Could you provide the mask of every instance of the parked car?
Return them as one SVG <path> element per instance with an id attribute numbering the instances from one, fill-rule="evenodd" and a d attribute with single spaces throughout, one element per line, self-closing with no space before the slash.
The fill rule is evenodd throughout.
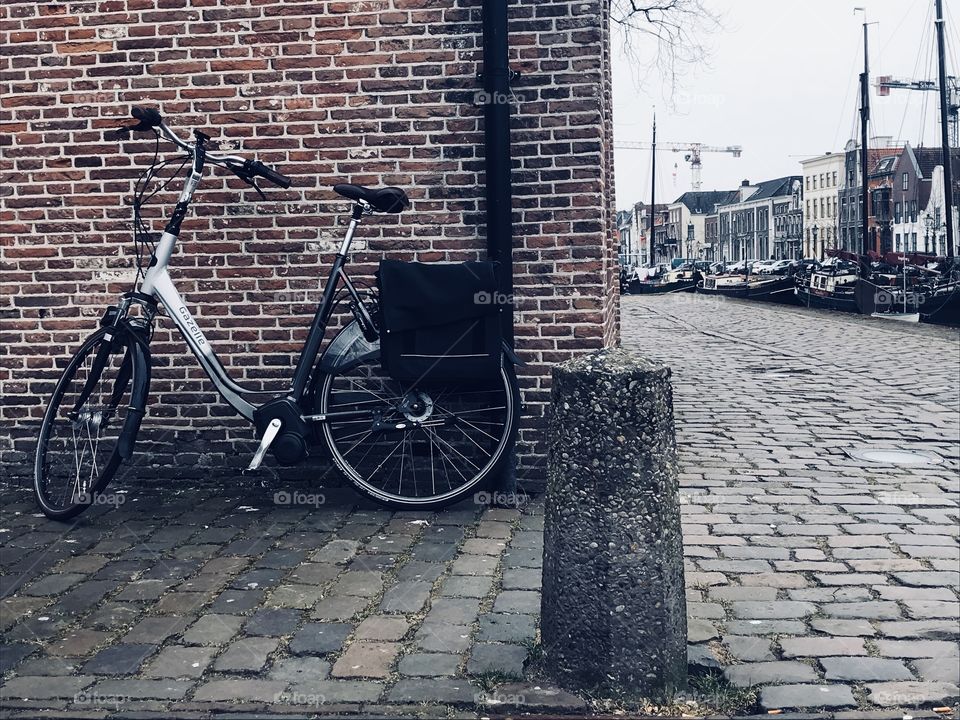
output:
<path id="1" fill-rule="evenodd" d="M 731 273 L 743 273 L 748 266 L 753 273 L 753 268 L 759 260 L 755 259 L 748 259 L 747 261 L 742 260 L 727 266 L 726 272 Z"/>
<path id="2" fill-rule="evenodd" d="M 758 261 L 752 265 L 751 272 L 756 273 L 765 273 L 769 272 L 769 269 L 778 261 L 770 259 L 772 260 L 764 260 Z"/>
<path id="3" fill-rule="evenodd" d="M 771 261 L 764 264 L 763 268 L 758 271 L 767 274 L 783 275 L 789 272 L 791 268 L 795 265 L 795 261 L 785 259 L 783 260 Z"/>

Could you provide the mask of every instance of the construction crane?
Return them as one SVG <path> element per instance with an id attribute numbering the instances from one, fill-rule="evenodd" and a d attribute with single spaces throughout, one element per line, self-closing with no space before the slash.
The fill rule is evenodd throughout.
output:
<path id="1" fill-rule="evenodd" d="M 733 145 L 724 147 L 707 145 L 699 143 L 657 142 L 657 149 L 665 149 L 674 152 L 686 152 L 684 158 L 690 165 L 691 170 L 692 188 L 695 192 L 701 190 L 702 184 L 701 176 L 702 166 L 701 153 L 708 152 L 730 153 L 735 157 L 740 157 L 742 153 L 742 145 Z M 650 149 L 653 144 L 646 142 L 626 141 L 614 142 L 614 149 Z"/>
<path id="2" fill-rule="evenodd" d="M 957 77 L 947 77 L 947 111 L 949 131 L 949 143 L 952 148 L 956 148 L 960 142 L 960 82 Z M 937 82 L 930 80 L 909 80 L 894 78 L 890 76 L 879 76 L 876 82 L 878 96 L 889 96 L 891 89 L 903 89 L 923 91 L 939 91 L 939 86 Z"/>

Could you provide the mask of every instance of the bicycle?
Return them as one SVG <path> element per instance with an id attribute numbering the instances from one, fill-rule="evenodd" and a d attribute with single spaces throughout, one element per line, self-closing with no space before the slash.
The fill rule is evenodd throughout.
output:
<path id="1" fill-rule="evenodd" d="M 488 383 L 439 382 L 425 378 L 399 382 L 384 372 L 380 360 L 378 293 L 373 288 L 360 292 L 345 271 L 353 236 L 363 217 L 374 212 L 399 213 L 411 204 L 402 189 L 339 184 L 333 190 L 352 201 L 350 221 L 332 264 L 288 390 L 256 405 L 247 399 L 264 391 L 241 386 L 230 377 L 167 273 L 183 220 L 208 164 L 228 169 L 264 197 L 258 178 L 288 189 L 291 179 L 258 161 L 208 150 L 209 137 L 195 129 L 193 142 L 182 141 L 166 124 L 157 110 L 137 107 L 131 113 L 138 123 L 117 132 L 153 132 L 158 148 L 135 189 L 134 214 L 137 272 L 134 287 L 104 312 L 98 328 L 70 359 L 51 396 L 40 429 L 34 469 L 34 492 L 42 512 L 51 519 L 66 520 L 95 503 L 119 467 L 130 459 L 148 405 L 151 374 L 150 342 L 161 306 L 224 401 L 255 426 L 260 441 L 247 470 L 256 471 L 269 450 L 280 465 L 293 465 L 324 449 L 337 468 L 362 494 L 388 507 L 434 509 L 452 504 L 485 487 L 503 469 L 517 437 L 520 397 L 514 366 L 520 362 L 505 343 L 498 364 L 498 376 Z M 177 160 L 191 166 L 173 211 L 159 240 L 152 244 L 140 212 L 148 185 L 160 168 Z M 346 298 L 352 316 L 320 353 L 323 338 L 336 307 Z M 161 138 L 172 143 L 186 154 L 158 163 Z M 150 262 L 144 270 L 144 256 L 149 249 Z M 177 170 L 163 187 L 180 174 Z"/>

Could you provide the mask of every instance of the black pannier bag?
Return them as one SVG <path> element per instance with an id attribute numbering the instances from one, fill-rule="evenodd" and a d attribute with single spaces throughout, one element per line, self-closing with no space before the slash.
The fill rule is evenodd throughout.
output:
<path id="1" fill-rule="evenodd" d="M 380 297 L 380 337 L 381 363 L 388 376 L 404 382 L 485 382 L 498 377 L 501 365 L 502 339 L 500 311 L 504 308 L 497 300 L 496 263 L 483 261 L 448 264 L 404 262 L 382 258 L 378 274 Z"/>

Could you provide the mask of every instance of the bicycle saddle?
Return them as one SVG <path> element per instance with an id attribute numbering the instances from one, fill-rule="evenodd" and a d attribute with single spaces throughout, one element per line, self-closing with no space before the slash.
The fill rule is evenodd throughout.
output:
<path id="1" fill-rule="evenodd" d="M 378 211 L 392 213 L 399 213 L 409 206 L 410 202 L 403 190 L 397 187 L 369 188 L 363 186 L 350 184 L 338 184 L 333 187 L 335 192 L 349 199 L 356 201 L 363 200 Z"/>

